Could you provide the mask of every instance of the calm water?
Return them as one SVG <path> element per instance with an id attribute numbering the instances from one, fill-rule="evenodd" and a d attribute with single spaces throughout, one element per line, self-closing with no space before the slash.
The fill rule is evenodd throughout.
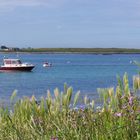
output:
<path id="1" fill-rule="evenodd" d="M 122 75 L 126 72 L 128 73 L 130 78 L 138 72 L 138 67 L 130 63 L 132 60 L 136 60 L 140 62 L 140 55 L 101 55 L 79 54 L 19 54 L 19 58 L 26 62 L 32 63 L 36 65 L 35 69 L 31 72 L 20 72 L 4 73 L 0 73 L 0 99 L 5 100 L 9 99 L 13 91 L 16 89 L 18 90 L 18 97 L 29 96 L 29 97 L 34 94 L 38 99 L 41 96 L 45 96 L 48 89 L 49 89 L 53 92 L 54 88 L 58 87 L 61 91 L 65 82 L 70 86 L 72 86 L 75 92 L 79 90 L 81 91 L 81 96 L 89 95 L 88 96 L 96 99 L 98 96 L 96 89 L 99 88 L 110 87 L 115 86 L 117 82 L 116 77 L 117 74 Z M 44 68 L 42 65 L 46 60 L 52 63 L 53 67 L 48 68 Z M 4 55 L 10 58 L 16 57 L 16 54 L 0 54 L 0 59 L 1 61 Z M 132 80 L 131 83 L 132 85 Z"/>

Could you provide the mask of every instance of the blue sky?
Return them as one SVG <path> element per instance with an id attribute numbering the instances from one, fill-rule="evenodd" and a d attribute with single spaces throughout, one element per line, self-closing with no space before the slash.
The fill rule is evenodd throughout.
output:
<path id="1" fill-rule="evenodd" d="M 0 44 L 5 45 L 11 47 L 56 47 L 112 47 L 135 48 L 139 48 L 140 44 L 140 0 L 0 0 Z"/>

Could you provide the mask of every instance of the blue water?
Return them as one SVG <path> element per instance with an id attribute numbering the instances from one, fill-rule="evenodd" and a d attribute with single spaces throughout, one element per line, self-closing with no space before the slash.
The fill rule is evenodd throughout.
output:
<path id="1" fill-rule="evenodd" d="M 98 98 L 97 88 L 102 88 L 116 86 L 117 81 L 116 76 L 117 74 L 122 76 L 126 71 L 129 75 L 130 81 L 130 86 L 132 86 L 132 76 L 138 73 L 139 68 L 133 64 L 129 63 L 133 60 L 136 60 L 140 62 L 140 55 L 136 54 L 131 55 L 129 54 L 124 55 L 120 54 L 108 55 L 103 55 L 81 54 L 19 54 L 18 58 L 25 62 L 29 62 L 35 64 L 35 69 L 31 72 L 18 72 L 4 73 L 0 73 L 0 99 L 5 100 L 9 99 L 12 93 L 15 89 L 18 90 L 17 96 L 19 97 L 35 95 L 38 98 L 42 96 L 46 96 L 48 88 L 52 92 L 57 86 L 61 90 L 63 90 L 63 86 L 65 82 L 70 86 L 72 86 L 74 91 L 75 92 L 79 90 L 81 91 L 81 97 L 86 95 L 91 98 Z M 0 54 L 0 61 L 5 56 L 11 58 L 16 58 L 16 54 Z M 44 68 L 42 65 L 46 60 L 52 63 L 54 65 L 49 68 Z"/>

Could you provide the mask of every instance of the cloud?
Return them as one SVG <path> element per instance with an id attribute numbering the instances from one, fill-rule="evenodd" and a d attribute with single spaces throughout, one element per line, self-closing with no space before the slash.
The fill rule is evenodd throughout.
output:
<path id="1" fill-rule="evenodd" d="M 11 6 L 13 7 L 20 6 L 34 6 L 47 5 L 47 4 L 49 0 L 0 0 L 0 7 L 5 7 L 9 6 L 7 7 Z"/>
<path id="2" fill-rule="evenodd" d="M 66 0 L 0 0 L 0 15 L 4 13 L 11 12 L 17 8 L 20 7 L 34 7 L 36 8 L 41 6 L 43 7 L 52 8 L 59 7 L 64 4 L 64 1 Z"/>
<path id="3" fill-rule="evenodd" d="M 0 0 L 0 7 L 7 7 L 12 6 L 10 7 L 25 6 L 43 6 L 56 5 L 54 6 L 59 5 L 60 5 L 67 1 L 70 1 L 68 0 Z"/>

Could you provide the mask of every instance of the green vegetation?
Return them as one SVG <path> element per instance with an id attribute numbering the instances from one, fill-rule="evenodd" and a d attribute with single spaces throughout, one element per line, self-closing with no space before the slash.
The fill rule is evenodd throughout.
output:
<path id="1" fill-rule="evenodd" d="M 65 91 L 61 92 L 57 89 L 54 90 L 54 99 L 51 95 L 49 90 L 47 94 L 47 98 L 41 98 L 39 104 L 36 100 L 34 96 L 30 99 L 26 97 L 15 102 L 16 93 L 14 92 L 11 98 L 12 110 L 5 108 L 0 107 L 0 139 L 3 140 L 140 140 L 140 99 L 136 96 L 136 92 L 140 89 L 140 77 L 138 76 L 133 77 L 133 89 L 130 90 L 128 78 L 127 74 L 125 74 L 122 81 L 118 76 L 118 85 L 116 88 L 98 89 L 100 93 L 102 102 L 102 106 L 98 107 L 94 105 L 94 100 L 90 100 L 85 96 L 84 101 L 85 105 L 76 109 L 76 104 L 78 101 L 79 96 L 79 92 L 72 96 L 73 91 L 71 87 L 68 88 L 65 84 L 64 86 L 64 90 Z"/>
<path id="2" fill-rule="evenodd" d="M 129 53 L 129 54 L 134 53 L 140 53 L 140 49 L 134 49 L 118 48 L 24 48 L 22 49 L 17 49 L 19 50 L 13 49 L 5 50 L 1 50 L 1 52 L 18 52 L 16 51 L 21 52 L 40 53 L 84 53 L 99 54 L 114 54 L 118 53 L 117 54 L 122 53 L 126 54 Z"/>
<path id="3" fill-rule="evenodd" d="M 96 54 L 100 53 L 103 54 L 118 53 L 140 53 L 140 49 L 127 49 L 119 48 L 121 49 L 117 48 L 33 48 L 31 49 L 32 48 L 28 49 L 21 50 L 22 52 L 26 51 L 24 52 L 43 52 L 58 53 L 92 53 Z"/>

